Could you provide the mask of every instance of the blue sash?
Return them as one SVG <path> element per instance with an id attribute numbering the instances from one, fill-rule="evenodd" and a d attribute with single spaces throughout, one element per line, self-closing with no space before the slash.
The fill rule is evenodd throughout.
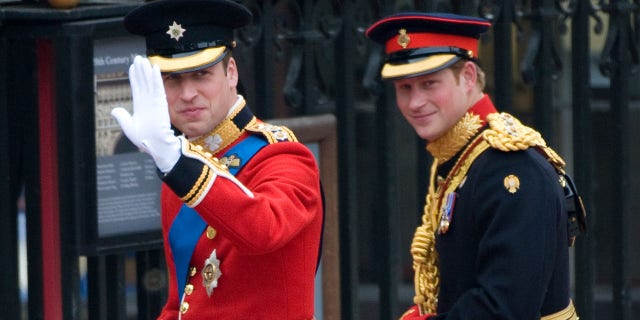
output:
<path id="1" fill-rule="evenodd" d="M 189 264 L 192 254 L 199 239 L 206 228 L 207 224 L 194 209 L 183 204 L 172 224 L 168 236 L 176 271 L 176 278 L 178 282 L 178 299 L 181 300 L 188 275 Z M 251 135 L 224 153 L 226 157 L 235 156 L 235 158 L 240 159 L 240 163 L 236 166 L 229 167 L 229 171 L 234 175 L 263 147 L 269 143 L 262 136 L 256 135 Z"/>

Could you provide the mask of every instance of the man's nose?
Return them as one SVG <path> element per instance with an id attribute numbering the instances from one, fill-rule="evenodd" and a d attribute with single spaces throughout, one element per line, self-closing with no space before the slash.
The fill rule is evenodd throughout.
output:
<path id="1" fill-rule="evenodd" d="M 183 82 L 180 87 L 180 97 L 181 99 L 186 101 L 190 101 L 197 95 L 197 91 L 196 88 L 187 81 L 188 82 Z"/>

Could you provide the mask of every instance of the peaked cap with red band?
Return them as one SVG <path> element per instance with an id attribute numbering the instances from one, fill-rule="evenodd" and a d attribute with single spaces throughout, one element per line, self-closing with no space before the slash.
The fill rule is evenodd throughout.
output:
<path id="1" fill-rule="evenodd" d="M 386 60 L 381 72 L 382 78 L 386 80 L 404 78 L 432 73 L 447 68 L 461 59 L 478 60 L 478 43 L 481 34 L 487 31 L 491 25 L 489 21 L 479 18 L 452 14 L 436 13 L 418 13 L 410 12 L 396 14 L 383 18 L 369 27 L 365 33 L 367 37 L 385 46 Z"/>

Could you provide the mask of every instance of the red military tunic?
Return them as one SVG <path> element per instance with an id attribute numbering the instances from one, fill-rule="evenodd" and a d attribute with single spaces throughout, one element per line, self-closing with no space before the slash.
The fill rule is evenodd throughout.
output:
<path id="1" fill-rule="evenodd" d="M 253 156 L 236 175 L 237 181 L 218 175 L 193 208 L 209 226 L 200 236 L 190 260 L 184 295 L 180 298 L 173 254 L 168 238 L 169 230 L 183 204 L 184 194 L 176 190 L 194 188 L 199 182 L 185 180 L 183 173 L 184 156 L 164 180 L 161 198 L 162 204 L 162 223 L 169 278 L 169 293 L 168 300 L 159 319 L 203 319 L 312 319 L 314 310 L 314 280 L 321 238 L 323 208 L 317 164 L 313 154 L 303 144 L 296 142 L 279 142 L 266 145 Z M 221 274 L 217 278 L 217 286 L 211 288 L 211 295 L 207 293 L 202 271 L 215 249 Z M 259 133 L 243 131 L 238 138 L 212 155 L 219 157 L 241 140 Z M 243 191 L 238 181 L 252 193 L 253 197 Z M 222 132 L 223 140 L 228 139 Z"/>

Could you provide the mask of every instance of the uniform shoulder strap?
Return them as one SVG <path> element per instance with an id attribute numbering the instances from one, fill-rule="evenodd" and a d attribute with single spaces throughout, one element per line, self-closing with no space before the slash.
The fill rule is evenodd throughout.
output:
<path id="1" fill-rule="evenodd" d="M 492 148 L 507 152 L 512 151 L 525 150 L 532 147 L 542 155 L 554 168 L 559 176 L 558 180 L 564 192 L 568 218 L 567 228 L 569 246 L 573 246 L 577 236 L 586 232 L 586 210 L 582 200 L 571 178 L 565 171 L 565 161 L 551 148 L 547 146 L 540 133 L 533 129 L 524 125 L 514 117 L 507 113 L 494 113 L 487 116 L 487 120 L 489 127 L 482 133 L 484 138 Z"/>
<path id="2" fill-rule="evenodd" d="M 524 125 L 517 119 L 511 115 L 503 112 L 504 113 L 494 113 L 487 115 L 486 120 L 490 127 L 483 131 L 483 137 L 492 147 L 506 152 L 511 151 L 525 150 L 530 147 L 541 146 L 546 146 L 546 143 L 539 132 L 529 127 Z"/>
<path id="3" fill-rule="evenodd" d="M 267 140 L 269 144 L 288 141 L 291 142 L 296 142 L 298 141 L 294 133 L 288 128 L 284 126 L 278 126 L 263 122 L 255 122 L 248 125 L 245 129 L 251 132 L 263 135 Z"/>

